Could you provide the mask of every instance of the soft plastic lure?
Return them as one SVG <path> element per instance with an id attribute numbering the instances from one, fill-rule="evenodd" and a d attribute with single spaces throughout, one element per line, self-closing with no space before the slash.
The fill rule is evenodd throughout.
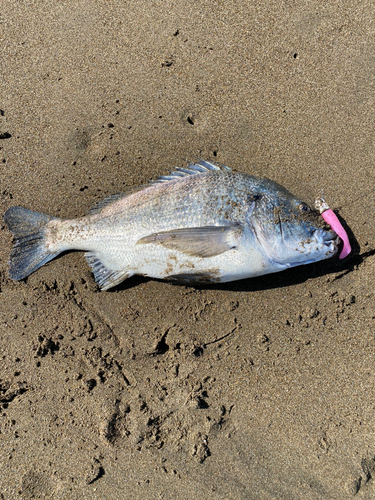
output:
<path id="1" fill-rule="evenodd" d="M 341 252 L 338 258 L 342 259 L 348 256 L 351 251 L 351 247 L 348 236 L 345 230 L 336 215 L 333 211 L 328 205 L 322 196 L 322 198 L 317 199 L 315 204 L 317 209 L 319 210 L 323 218 L 331 227 L 337 234 L 343 242 L 343 247 Z"/>

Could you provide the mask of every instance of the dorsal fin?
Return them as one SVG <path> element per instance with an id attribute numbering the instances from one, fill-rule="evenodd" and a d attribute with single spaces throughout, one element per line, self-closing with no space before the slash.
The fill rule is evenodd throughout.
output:
<path id="1" fill-rule="evenodd" d="M 148 184 L 139 186 L 132 189 L 125 193 L 112 194 L 97 202 L 89 209 L 88 214 L 91 215 L 98 213 L 105 207 L 129 195 L 142 190 L 151 185 L 167 182 L 191 175 L 196 175 L 209 172 L 220 171 L 231 171 L 231 168 L 227 167 L 227 166 L 199 159 L 196 163 L 189 163 L 187 167 L 178 167 L 173 171 L 170 174 L 161 176 L 155 180 L 150 181 Z"/>
<path id="2" fill-rule="evenodd" d="M 178 167 L 168 175 L 164 175 L 151 182 L 151 184 L 163 183 L 183 177 L 187 176 L 216 171 L 231 171 L 231 169 L 227 166 L 199 159 L 196 163 L 189 163 L 187 167 Z"/>
<path id="3" fill-rule="evenodd" d="M 117 193 L 108 196 L 101 200 L 97 202 L 89 209 L 88 214 L 91 215 L 98 213 L 106 206 L 111 204 L 116 201 L 125 197 L 129 194 L 127 193 Z"/>

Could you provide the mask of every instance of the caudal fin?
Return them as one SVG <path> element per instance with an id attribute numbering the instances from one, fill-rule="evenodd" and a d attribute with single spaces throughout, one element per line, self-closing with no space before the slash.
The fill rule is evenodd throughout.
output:
<path id="1" fill-rule="evenodd" d="M 17 206 L 13 206 L 6 211 L 4 215 L 4 220 L 14 237 L 14 244 L 9 263 L 10 265 L 9 274 L 10 278 L 17 281 L 23 279 L 43 265 L 57 256 L 59 252 L 55 253 L 49 252 L 45 245 L 45 227 L 48 222 L 56 218 L 40 213 L 36 212 Z"/>

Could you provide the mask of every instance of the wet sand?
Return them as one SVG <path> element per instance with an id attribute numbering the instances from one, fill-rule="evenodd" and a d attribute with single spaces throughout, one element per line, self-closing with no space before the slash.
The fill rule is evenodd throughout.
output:
<path id="1" fill-rule="evenodd" d="M 3 0 L 1 9 L 2 75 L 0 82 L 0 211 L 15 204 L 60 217 L 78 217 L 106 195 L 133 188 L 197 157 L 218 161 L 240 171 L 271 178 L 311 204 L 322 193 L 350 230 L 353 252 L 346 260 L 333 259 L 262 278 L 203 288 L 186 287 L 134 277 L 111 292 L 99 292 L 82 253 L 65 254 L 21 282 L 11 282 L 7 273 L 12 236 L 1 222 L 0 269 L 0 499 L 215 499 L 375 499 L 375 334 L 374 123 L 375 47 L 373 2 L 218 1 L 214 2 L 137 1 L 15 2 Z"/>

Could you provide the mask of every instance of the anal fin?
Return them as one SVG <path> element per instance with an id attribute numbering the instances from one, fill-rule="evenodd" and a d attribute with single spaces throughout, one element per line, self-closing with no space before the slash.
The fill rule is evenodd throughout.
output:
<path id="1" fill-rule="evenodd" d="M 107 290 L 114 287 L 132 275 L 128 271 L 120 270 L 112 270 L 107 268 L 96 255 L 95 253 L 91 252 L 86 252 L 85 257 L 92 270 L 96 282 L 102 290 Z"/>

